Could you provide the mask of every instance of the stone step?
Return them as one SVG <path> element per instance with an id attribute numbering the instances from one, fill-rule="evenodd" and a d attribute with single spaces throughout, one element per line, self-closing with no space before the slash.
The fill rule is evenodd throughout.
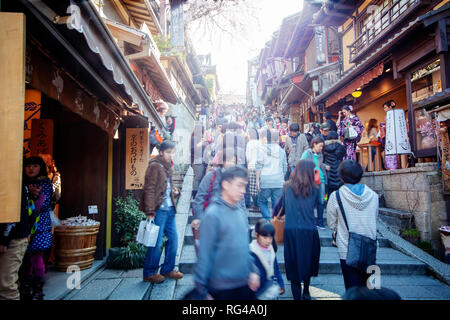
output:
<path id="1" fill-rule="evenodd" d="M 393 290 L 399 294 L 403 300 L 450 300 L 450 287 L 429 276 L 423 275 L 385 275 L 381 274 L 381 286 Z M 310 287 L 311 296 L 315 300 L 340 300 L 345 293 L 345 288 L 342 274 L 319 274 L 318 277 L 312 277 Z M 184 278 L 178 281 L 174 296 L 174 299 L 181 300 L 187 292 L 193 289 L 195 285 L 193 274 L 186 274 Z M 280 296 L 278 300 L 293 300 L 290 280 L 289 282 L 284 274 L 283 275 L 286 291 L 284 295 Z"/>
<path id="2" fill-rule="evenodd" d="M 382 274 L 389 275 L 425 275 L 427 271 L 426 265 L 416 259 L 410 257 L 390 248 L 379 247 L 377 251 L 377 264 L 380 268 Z M 337 248 L 331 247 L 321 247 L 320 263 L 319 270 L 319 274 L 340 274 L 341 272 L 340 261 Z M 192 273 L 197 259 L 193 245 L 184 245 L 180 260 L 179 267 L 180 271 L 187 274 Z M 285 272 L 284 249 L 284 245 L 279 245 L 277 253 L 277 257 L 281 272 Z"/>
<path id="3" fill-rule="evenodd" d="M 326 230 L 318 230 L 321 244 L 322 247 L 332 247 L 332 232 L 331 230 L 327 228 Z M 186 228 L 185 233 L 184 244 L 187 245 L 192 245 L 194 244 L 193 233 L 190 225 L 187 225 Z M 390 244 L 388 240 L 384 238 L 379 237 L 378 239 L 379 243 L 379 247 L 389 248 Z M 250 225 L 251 228 L 254 229 L 254 225 Z M 254 238 L 254 235 L 252 231 L 252 238 Z"/>

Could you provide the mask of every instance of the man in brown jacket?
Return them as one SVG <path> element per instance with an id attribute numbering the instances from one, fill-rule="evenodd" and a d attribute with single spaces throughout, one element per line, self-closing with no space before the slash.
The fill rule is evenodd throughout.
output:
<path id="1" fill-rule="evenodd" d="M 165 277 L 176 279 L 180 279 L 184 276 L 181 272 L 174 270 L 176 256 L 178 244 L 178 238 L 175 220 L 176 205 L 175 201 L 175 197 L 179 195 L 179 190 L 172 185 L 172 163 L 175 150 L 175 146 L 173 142 L 165 141 L 159 147 L 159 155 L 150 160 L 145 176 L 144 191 L 141 203 L 140 208 L 150 219 L 154 219 L 154 223 L 160 227 L 157 243 L 154 247 L 148 247 L 144 266 L 143 275 L 144 281 L 155 283 L 160 283 L 164 281 Z M 165 248 L 165 258 L 161 268 L 160 274 L 157 273 L 162 252 L 162 239 L 163 233 L 167 238 L 167 242 Z"/>

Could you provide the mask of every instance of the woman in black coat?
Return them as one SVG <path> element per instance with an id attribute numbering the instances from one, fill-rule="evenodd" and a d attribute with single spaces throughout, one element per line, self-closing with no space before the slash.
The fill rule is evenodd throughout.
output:
<path id="1" fill-rule="evenodd" d="M 314 162 L 306 160 L 300 160 L 297 164 L 289 179 L 286 183 L 284 189 L 283 206 L 286 217 L 284 235 L 284 252 L 287 278 L 291 283 L 292 292 L 295 300 L 310 300 L 311 298 L 309 290 L 310 278 L 318 275 L 320 252 L 320 241 L 315 219 L 314 214 L 314 208 L 319 199 L 319 191 L 317 186 L 314 182 Z M 303 292 L 301 285 L 302 281 L 304 285 Z"/>
<path id="2" fill-rule="evenodd" d="M 328 199 L 331 193 L 339 189 L 343 184 L 339 176 L 338 168 L 344 157 L 346 153 L 346 149 L 341 142 L 338 135 L 336 131 L 330 131 L 325 142 L 325 145 L 323 149 L 324 161 L 325 164 L 330 166 L 330 170 L 327 171 L 328 179 Z"/>

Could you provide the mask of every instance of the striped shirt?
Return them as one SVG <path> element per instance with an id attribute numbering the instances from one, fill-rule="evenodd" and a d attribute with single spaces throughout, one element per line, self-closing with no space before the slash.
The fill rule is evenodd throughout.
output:
<path id="1" fill-rule="evenodd" d="M 344 184 L 339 190 L 341 200 L 346 216 L 350 231 L 370 238 L 375 240 L 377 233 L 377 226 L 376 224 L 379 206 L 379 202 L 378 195 L 372 190 L 368 186 L 364 186 L 364 192 L 359 196 L 354 193 Z M 327 224 L 332 231 L 337 231 L 336 243 L 338 248 L 340 259 L 346 260 L 348 249 L 348 242 L 349 234 L 342 215 L 340 212 L 339 205 L 336 198 L 336 192 L 333 192 L 329 198 L 326 210 L 327 212 Z"/>

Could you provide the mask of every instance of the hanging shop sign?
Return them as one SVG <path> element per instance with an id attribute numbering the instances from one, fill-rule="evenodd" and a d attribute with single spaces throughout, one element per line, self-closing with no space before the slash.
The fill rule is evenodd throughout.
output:
<path id="1" fill-rule="evenodd" d="M 46 154 L 53 155 L 53 142 L 54 128 L 54 124 L 52 119 L 33 119 L 32 123 L 31 138 L 31 155 L 36 156 L 40 154 Z"/>
<path id="2" fill-rule="evenodd" d="M 386 115 L 386 139 L 385 154 L 388 155 L 411 154 L 411 150 L 410 143 L 409 143 L 404 110 L 400 109 L 395 109 L 387 112 Z"/>
<path id="3" fill-rule="evenodd" d="M 126 186 L 125 189 L 130 190 L 134 190 L 143 189 L 145 178 L 145 173 L 148 165 L 149 157 L 149 143 L 148 128 L 126 128 L 126 177 L 125 182 Z"/>
<path id="4" fill-rule="evenodd" d="M 30 156 L 31 152 L 31 137 L 32 123 L 33 119 L 39 119 L 41 110 L 41 91 L 32 89 L 27 89 L 25 93 L 25 106 L 24 129 L 24 146 L 23 155 L 26 157 Z"/>

